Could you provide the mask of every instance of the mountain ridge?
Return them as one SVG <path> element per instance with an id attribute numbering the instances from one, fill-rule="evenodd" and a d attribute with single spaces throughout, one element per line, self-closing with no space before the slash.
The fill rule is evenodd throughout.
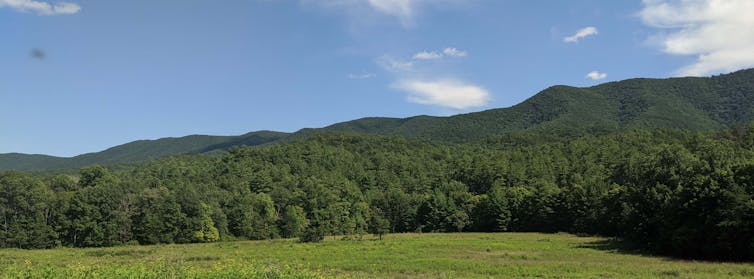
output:
<path id="1" fill-rule="evenodd" d="M 378 117 L 367 117 L 336 123 L 320 128 L 304 128 L 292 133 L 269 131 L 256 131 L 237 136 L 192 135 L 183 137 L 136 141 L 120 145 L 98 152 L 88 153 L 72 157 L 57 157 L 39 154 L 26 154 L 14 153 L 0 154 L 0 170 L 14 169 L 21 170 L 46 170 L 64 168 L 74 168 L 95 164 L 114 164 L 139 162 L 171 155 L 208 153 L 225 150 L 233 146 L 255 146 L 296 141 L 321 133 L 351 133 L 387 135 L 452 143 L 465 143 L 492 139 L 521 134 L 544 139 L 559 138 L 572 138 L 588 134 L 604 134 L 629 129 L 669 129 L 712 130 L 725 128 L 754 121 L 754 68 L 726 74 L 708 77 L 684 77 L 660 79 L 648 78 L 637 78 L 608 82 L 588 87 L 576 87 L 564 85 L 550 86 L 518 104 L 504 108 L 497 108 L 449 116 L 433 116 L 421 115 L 404 118 Z"/>
<path id="2" fill-rule="evenodd" d="M 138 140 L 119 145 L 97 152 L 86 153 L 70 157 L 59 157 L 41 154 L 6 153 L 0 155 L 0 170 L 49 170 L 75 168 L 97 164 L 101 165 L 131 163 L 136 163 L 173 155 L 206 153 L 221 149 L 225 149 L 230 146 L 243 145 L 255 146 L 279 139 L 289 133 L 269 131 L 257 131 L 234 136 L 192 135 L 180 137 L 169 137 L 152 140 Z"/>

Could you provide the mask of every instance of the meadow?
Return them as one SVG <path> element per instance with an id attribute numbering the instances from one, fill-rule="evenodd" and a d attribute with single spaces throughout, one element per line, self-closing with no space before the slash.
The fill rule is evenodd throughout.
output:
<path id="1" fill-rule="evenodd" d="M 60 248 L 45 250 L 0 249 L 0 273 L 2 278 L 750 278 L 754 277 L 754 264 L 692 261 L 644 255 L 616 248 L 609 239 L 598 237 L 581 237 L 569 234 L 517 233 L 443 233 L 439 234 L 391 234 L 381 240 L 370 236 L 360 240 L 347 240 L 330 237 L 319 243 L 298 243 L 295 239 L 142 246 L 127 246 L 103 248 Z"/>

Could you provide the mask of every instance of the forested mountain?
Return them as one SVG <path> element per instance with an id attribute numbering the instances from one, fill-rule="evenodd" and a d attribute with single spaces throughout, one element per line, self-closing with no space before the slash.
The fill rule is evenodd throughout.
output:
<path id="1" fill-rule="evenodd" d="M 78 176 L 0 172 L 0 240 L 0 247 L 39 248 L 62 246 L 82 247 L 166 243 L 208 242 L 238 239 L 267 239 L 281 237 L 299 237 L 304 241 L 316 241 L 326 235 L 343 235 L 355 239 L 366 233 L 407 232 L 510 231 L 566 232 L 620 237 L 640 248 L 687 258 L 754 260 L 754 125 L 716 132 L 672 130 L 634 130 L 600 136 L 585 136 L 571 141 L 505 148 L 495 144 L 446 144 L 392 136 L 321 134 L 298 142 L 253 148 L 234 148 L 218 156 L 188 156 L 170 157 L 118 170 L 98 166 L 83 168 Z"/>
<path id="2" fill-rule="evenodd" d="M 565 86 L 553 86 L 515 106 L 447 117 L 420 116 L 402 119 L 390 118 L 366 118 L 337 124 L 320 129 L 303 130 L 290 136 L 292 137 L 324 131 L 341 131 L 401 136 L 459 143 L 485 139 L 513 132 L 522 132 L 570 137 L 588 134 L 601 134 L 635 128 L 673 128 L 699 130 L 721 129 L 736 124 L 744 124 L 754 120 L 754 68 L 729 74 L 705 78 L 692 77 L 663 79 L 634 79 L 607 83 L 587 88 L 580 88 Z"/>
<path id="3" fill-rule="evenodd" d="M 78 175 L 5 171 L 0 173 L 0 247 L 30 248 L 111 246 L 132 243 L 149 244 L 299 237 L 304 241 L 316 241 L 327 235 L 358 237 L 368 232 L 539 231 L 616 236 L 642 249 L 685 258 L 754 260 L 754 95 L 754 69 L 708 78 L 634 79 L 586 88 L 554 86 L 513 107 L 447 117 L 420 116 L 406 119 L 367 118 L 318 129 L 306 129 L 295 133 L 257 132 L 235 137 L 196 136 L 135 142 L 98 152 L 65 159 L 39 155 L 4 154 L 3 165 L 39 169 L 39 164 L 69 168 L 94 164 L 111 164 L 158 159 L 117 168 L 98 166 L 80 168 Z"/>
<path id="4" fill-rule="evenodd" d="M 411 139 L 422 139 L 450 143 L 465 143 L 491 140 L 500 143 L 530 142 L 535 141 L 541 143 L 574 138 L 585 135 L 599 135 L 636 128 L 666 128 L 697 130 L 714 130 L 754 121 L 754 68 L 729 74 L 705 78 L 635 79 L 607 83 L 587 88 L 580 88 L 565 86 L 553 86 L 515 106 L 447 117 L 418 116 L 407 118 L 366 118 L 340 123 L 317 129 L 304 129 L 291 134 L 272 132 L 255 132 L 235 137 L 197 136 L 133 142 L 96 153 L 85 154 L 71 158 L 61 158 L 38 155 L 12 154 L 0 154 L 0 169 L 35 170 L 73 168 L 95 164 L 131 163 L 170 155 L 203 153 L 239 145 L 255 146 L 261 144 L 288 142 L 305 139 L 313 135 L 330 132 L 343 132 L 401 136 Z"/>
<path id="5" fill-rule="evenodd" d="M 100 152 L 84 154 L 68 158 L 40 155 L 32 155 L 15 153 L 5 154 L 0 154 L 0 170 L 14 169 L 19 170 L 38 170 L 71 169 L 95 164 L 108 165 L 127 163 L 134 163 L 161 158 L 167 156 L 183 154 L 197 154 L 210 152 L 218 150 L 224 150 L 231 146 L 238 146 L 242 145 L 255 146 L 275 141 L 286 136 L 287 133 L 267 131 L 257 131 L 238 136 L 220 136 L 194 135 L 177 138 L 164 138 L 156 140 L 140 140 L 113 147 Z"/>

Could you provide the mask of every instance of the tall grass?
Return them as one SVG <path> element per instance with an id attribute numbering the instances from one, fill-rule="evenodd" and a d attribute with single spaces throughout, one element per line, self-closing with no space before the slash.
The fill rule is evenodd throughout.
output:
<path id="1" fill-rule="evenodd" d="M 382 240 L 367 236 L 362 240 L 343 240 L 330 237 L 320 243 L 300 243 L 292 239 L 171 245 L 133 246 L 76 249 L 62 248 L 42 250 L 0 249 L 0 278 L 332 278 L 336 277 L 347 278 L 754 278 L 754 263 L 699 262 L 651 256 L 609 245 L 609 239 L 597 237 L 580 237 L 568 234 L 516 233 L 452 233 L 448 234 L 396 234 L 387 236 Z"/>
<path id="2" fill-rule="evenodd" d="M 124 265 L 115 265 L 99 264 L 95 265 L 77 264 L 62 266 L 48 265 L 38 265 L 27 259 L 23 265 L 12 265 L 0 270 L 3 278 L 93 278 L 161 278 L 205 278 L 209 279 L 236 278 L 268 279 L 281 278 L 309 279 L 328 278 L 332 276 L 310 270 L 304 266 L 274 265 L 266 265 L 250 262 L 244 262 L 232 260 L 214 261 L 211 268 L 200 267 L 189 263 L 182 263 L 162 261 L 150 263 L 140 262 Z"/>

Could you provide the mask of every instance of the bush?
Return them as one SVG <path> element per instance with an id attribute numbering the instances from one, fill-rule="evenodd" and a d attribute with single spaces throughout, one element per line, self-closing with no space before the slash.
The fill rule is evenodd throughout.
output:
<path id="1" fill-rule="evenodd" d="M 308 228 L 304 230 L 303 234 L 299 237 L 299 241 L 304 243 L 309 242 L 319 242 L 323 240 L 325 235 L 324 230 L 323 230 L 319 227 L 308 227 Z"/>

